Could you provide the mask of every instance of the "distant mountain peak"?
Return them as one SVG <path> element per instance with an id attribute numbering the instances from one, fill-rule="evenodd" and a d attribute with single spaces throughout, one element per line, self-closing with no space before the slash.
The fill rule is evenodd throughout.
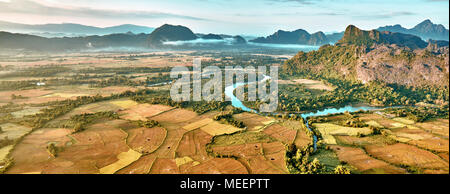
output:
<path id="1" fill-rule="evenodd" d="M 166 41 L 179 41 L 194 40 L 198 38 L 190 29 L 184 26 L 181 25 L 177 25 L 165 24 L 160 27 L 156 29 L 149 35 L 148 39 L 149 45 L 157 45 L 161 44 Z"/>
<path id="2" fill-rule="evenodd" d="M 429 19 L 424 20 L 423 22 L 419 23 L 419 25 L 424 24 L 431 24 L 432 25 L 433 24 L 431 20 Z"/>
<path id="3" fill-rule="evenodd" d="M 410 34 L 421 37 L 424 40 L 432 39 L 435 40 L 449 40 L 449 30 L 444 27 L 443 25 L 439 24 L 434 24 L 430 19 L 426 19 L 414 27 L 410 29 L 405 28 L 400 25 L 388 26 L 381 27 L 376 30 L 382 31 L 399 32 L 399 33 Z"/>

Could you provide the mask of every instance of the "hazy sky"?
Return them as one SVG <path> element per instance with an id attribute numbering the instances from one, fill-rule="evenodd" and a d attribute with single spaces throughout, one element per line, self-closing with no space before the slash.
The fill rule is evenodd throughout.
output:
<path id="1" fill-rule="evenodd" d="M 133 24 L 157 27 L 166 23 L 184 25 L 199 33 L 205 33 L 209 32 L 216 33 L 239 34 L 268 35 L 279 29 L 287 30 L 304 29 L 310 32 L 322 31 L 326 32 L 343 31 L 347 25 L 352 24 L 364 29 L 371 29 L 386 25 L 400 24 L 409 28 L 426 19 L 430 19 L 435 23 L 443 24 L 447 29 L 449 25 L 449 0 L 314 0 L 0 0 L 0 20 L 5 21 L 30 24 L 59 23 L 77 23 L 103 27 L 124 24 Z"/>

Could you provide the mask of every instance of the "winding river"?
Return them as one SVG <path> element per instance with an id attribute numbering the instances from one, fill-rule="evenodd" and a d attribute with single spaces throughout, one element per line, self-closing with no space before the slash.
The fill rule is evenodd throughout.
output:
<path id="1" fill-rule="evenodd" d="M 322 110 L 306 113 L 301 114 L 301 117 L 304 119 L 306 127 L 309 129 L 307 130 L 313 131 L 310 127 L 308 121 L 308 117 L 325 116 L 330 114 L 334 114 L 348 112 L 356 112 L 361 110 L 365 111 L 370 110 L 375 110 L 380 109 L 380 107 L 360 106 L 355 106 L 350 105 L 340 108 L 327 108 Z M 229 86 L 225 88 L 225 95 L 231 98 L 232 106 L 239 108 L 247 112 L 251 112 L 258 113 L 257 111 L 249 108 L 244 105 L 234 94 L 234 90 L 239 87 L 246 85 L 246 83 L 236 83 L 236 84 Z M 314 135 L 313 138 L 314 150 L 318 149 L 317 148 L 317 136 Z M 264 80 L 261 81 L 265 81 L 272 78 L 270 78 L 270 77 L 265 75 Z"/>

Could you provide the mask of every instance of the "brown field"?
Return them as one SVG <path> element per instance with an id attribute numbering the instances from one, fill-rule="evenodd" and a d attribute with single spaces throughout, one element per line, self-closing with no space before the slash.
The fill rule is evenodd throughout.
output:
<path id="1" fill-rule="evenodd" d="M 191 167 L 184 170 L 185 173 L 190 174 L 247 174 L 249 173 L 244 165 L 238 161 L 233 159 L 221 158 L 213 158 L 208 160 L 197 165 Z"/>
<path id="2" fill-rule="evenodd" d="M 216 136 L 226 134 L 231 134 L 240 131 L 245 130 L 243 129 L 237 128 L 230 125 L 228 125 L 222 124 L 216 121 L 213 122 L 208 124 L 200 128 L 200 129 L 209 134 L 212 136 Z"/>
<path id="3" fill-rule="evenodd" d="M 150 118 L 153 120 L 155 120 L 161 122 L 179 123 L 193 121 L 197 116 L 198 115 L 194 112 L 188 110 L 182 109 L 173 109 L 175 110 L 168 111 L 162 114 L 152 117 Z"/>
<path id="4" fill-rule="evenodd" d="M 337 144 L 341 145 L 345 145 L 360 146 L 371 145 L 377 143 L 377 142 L 373 140 L 374 139 L 368 137 L 362 138 L 360 138 L 352 136 L 346 136 L 336 135 L 338 136 L 334 136 L 334 137 L 338 143 Z"/>
<path id="5" fill-rule="evenodd" d="M 280 169 L 285 172 L 287 172 L 286 164 L 285 159 L 286 152 L 285 151 L 285 145 L 280 142 L 274 142 L 272 143 L 264 143 L 262 144 L 263 148 L 263 152 L 266 159 L 267 160 L 279 169 Z"/>
<path id="6" fill-rule="evenodd" d="M 166 106 L 160 105 L 140 104 L 136 104 L 122 111 L 119 111 L 119 115 L 120 113 L 122 118 L 129 120 L 140 120 L 144 121 L 148 119 L 150 117 L 152 117 L 166 111 L 173 109 L 173 107 Z"/>
<path id="7" fill-rule="evenodd" d="M 184 129 L 188 131 L 191 131 L 197 129 L 198 129 L 207 125 L 214 122 L 214 120 L 209 118 L 205 118 L 207 119 L 200 120 L 196 122 L 188 124 L 188 125 L 183 126 L 183 130 Z"/>
<path id="8" fill-rule="evenodd" d="M 236 120 L 244 122 L 244 125 L 247 126 L 248 130 L 251 131 L 256 131 L 260 130 L 266 125 L 265 123 L 273 121 L 273 119 L 266 117 L 254 114 L 248 113 L 243 113 L 234 115 L 233 116 Z"/>
<path id="9" fill-rule="evenodd" d="M 376 157 L 394 164 L 403 164 L 416 167 L 427 169 L 442 169 L 448 171 L 449 166 L 448 162 L 443 161 L 442 159 L 432 153 L 418 148 L 414 146 L 399 143 L 394 145 L 389 145 L 381 147 L 382 146 L 367 146 L 367 152 L 372 155 Z"/>
<path id="10" fill-rule="evenodd" d="M 0 139 L 2 139 L 7 138 L 11 140 L 15 140 L 18 139 L 26 134 L 32 130 L 30 127 L 23 126 L 16 124 L 10 123 L 6 123 L 4 124 L 0 124 L 0 126 L 2 129 L 3 133 L 0 133 Z"/>
<path id="11" fill-rule="evenodd" d="M 422 123 L 417 123 L 416 125 L 424 129 L 425 130 L 435 134 L 441 135 L 447 138 L 448 140 L 449 136 L 449 121 L 444 119 L 438 119 L 435 121 L 430 121 Z"/>
<path id="12" fill-rule="evenodd" d="M 109 111 L 115 111 L 113 112 L 119 111 L 128 107 L 124 104 L 127 103 L 133 104 L 136 102 L 126 99 L 118 99 L 120 100 L 115 100 L 100 102 L 90 104 L 81 106 L 77 108 L 76 108 L 67 114 L 54 120 L 54 121 L 58 121 L 66 119 L 70 119 L 71 116 L 88 113 L 93 113 Z"/>
<path id="13" fill-rule="evenodd" d="M 125 131 L 129 134 L 127 138 L 127 144 L 134 150 L 139 152 L 143 154 L 148 154 L 153 152 L 157 150 L 161 145 L 164 141 L 167 135 L 167 131 L 163 128 L 159 127 L 148 129 L 150 128 L 138 128 L 132 129 Z"/>
<path id="14" fill-rule="evenodd" d="M 55 129 L 43 128 L 35 131 L 29 135 L 25 137 L 21 143 L 15 146 L 14 150 L 11 153 L 11 155 L 14 159 L 14 165 L 8 169 L 7 173 L 16 174 L 35 172 L 42 173 L 47 172 L 51 170 L 49 163 L 52 165 L 56 165 L 73 164 L 70 162 L 64 162 L 60 161 L 59 164 L 49 155 L 46 149 L 48 142 L 55 142 L 59 146 L 66 145 L 71 143 L 71 139 L 66 136 L 70 134 L 70 130 L 66 129 Z M 76 171 L 71 171 L 74 173 Z M 93 170 L 90 172 L 94 172 Z"/>
<path id="15" fill-rule="evenodd" d="M 293 143 L 296 138 L 297 132 L 297 130 L 290 129 L 285 127 L 278 124 L 274 124 L 264 129 L 264 133 L 286 144 L 291 143 Z"/>
<path id="16" fill-rule="evenodd" d="M 250 168 L 250 172 L 253 174 L 284 174 L 288 172 L 286 170 L 274 165 L 271 160 L 269 160 L 265 157 L 261 155 L 257 155 L 259 156 L 254 156 L 247 158 L 246 159 L 247 162 Z"/>
<path id="17" fill-rule="evenodd" d="M 253 143 L 251 144 L 246 144 L 227 146 L 217 146 L 213 147 L 213 152 L 222 155 L 234 156 L 239 157 L 239 161 L 241 161 L 248 169 L 250 173 L 254 174 L 258 174 L 262 173 L 267 174 L 281 174 L 286 173 L 284 158 L 285 150 L 284 145 L 282 146 L 275 144 L 269 144 Z M 266 149 L 268 156 L 265 155 L 264 148 Z M 279 158 L 283 154 L 283 159 Z"/>
<path id="18" fill-rule="evenodd" d="M 12 101 L 11 97 L 13 94 L 17 96 L 22 95 L 20 96 L 24 97 L 28 99 L 22 99 L 14 100 L 14 102 L 19 103 L 26 102 L 30 100 L 35 99 L 39 97 L 47 95 L 52 93 L 52 91 L 51 90 L 37 89 L 32 89 L 30 90 L 25 90 L 5 91 L 0 91 L 0 102 L 7 103 Z"/>
<path id="19" fill-rule="evenodd" d="M 180 174 L 179 170 L 176 163 L 174 159 L 164 158 L 157 158 L 154 162 L 151 168 L 150 173 L 151 174 Z"/>
<path id="20" fill-rule="evenodd" d="M 439 156 L 448 162 L 449 162 L 449 153 L 442 153 L 438 154 Z"/>
<path id="21" fill-rule="evenodd" d="M 344 161 L 356 168 L 359 172 L 366 173 L 373 174 L 371 173 L 383 174 L 387 173 L 388 174 L 401 174 L 406 173 L 406 170 L 393 166 L 385 162 L 369 157 L 362 149 L 349 147 L 337 146 L 335 145 L 330 147 L 338 154 L 339 160 Z"/>
<path id="22" fill-rule="evenodd" d="M 356 114 L 364 123 L 383 129 L 385 135 L 371 135 L 363 137 L 342 133 L 328 133 L 334 125 L 330 125 L 330 123 L 338 123 L 346 118 L 333 116 L 327 117 L 326 123 L 312 124 L 315 126 L 327 126 L 325 136 L 322 134 L 325 139 L 333 139 L 336 146 L 331 146 L 338 155 L 339 160 L 348 162 L 351 166 L 364 173 L 403 173 L 410 168 L 418 168 L 420 173 L 437 173 L 448 172 L 448 160 L 449 144 L 448 137 L 444 136 L 448 133 L 448 127 L 444 129 L 449 122 L 440 119 L 423 123 L 417 123 L 411 120 L 379 114 L 369 113 Z M 318 127 L 320 132 L 325 132 Z M 367 154 L 363 151 L 366 150 Z"/>
<path id="23" fill-rule="evenodd" d="M 74 99 L 79 96 L 94 96 L 98 94 L 105 96 L 109 96 L 112 94 L 117 94 L 122 93 L 126 91 L 135 91 L 138 89 L 132 87 L 114 86 L 102 88 L 89 88 L 86 84 L 81 86 L 69 86 L 47 87 L 43 87 L 39 89 L 22 90 L 8 91 L 0 91 L 0 102 L 5 103 L 12 102 L 16 104 L 38 104 L 50 102 L 55 101 L 60 101 L 68 99 Z M 11 97 L 12 94 L 16 95 L 20 95 L 26 98 L 24 99 L 18 99 L 12 100 Z"/>
<path id="24" fill-rule="evenodd" d="M 206 151 L 206 146 L 210 141 L 211 143 L 212 136 L 206 133 L 201 130 L 193 130 L 195 131 L 190 131 L 184 134 L 184 135 L 177 149 L 176 154 L 179 157 L 183 157 L 188 156 L 193 159 L 197 161 L 204 161 L 208 159 L 209 159 L 209 157 Z"/>
<path id="25" fill-rule="evenodd" d="M 420 129 L 416 129 L 402 128 L 403 129 L 399 129 L 393 130 L 393 136 L 395 136 L 394 139 L 398 140 L 398 141 L 406 143 L 415 145 L 422 148 L 439 152 L 449 152 L 449 141 L 444 139 L 442 139 L 432 134 Z"/>
<path id="26" fill-rule="evenodd" d="M 302 128 L 302 125 L 300 125 L 299 121 L 292 121 L 288 120 L 281 123 L 279 124 L 290 129 L 297 130 L 297 135 L 296 133 L 295 139 L 293 143 L 298 147 L 304 147 L 311 143 L 312 142 L 312 138 L 305 132 L 307 129 Z"/>
<path id="27" fill-rule="evenodd" d="M 141 158 L 127 166 L 116 172 L 116 174 L 149 174 L 150 172 L 150 170 L 156 159 L 157 158 L 156 155 L 142 155 Z"/>

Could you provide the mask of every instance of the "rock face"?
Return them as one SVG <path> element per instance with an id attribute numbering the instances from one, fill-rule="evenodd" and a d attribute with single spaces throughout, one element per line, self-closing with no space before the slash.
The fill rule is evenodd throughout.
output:
<path id="1" fill-rule="evenodd" d="M 344 37 L 340 40 L 339 39 L 338 44 L 346 44 L 362 46 L 362 45 L 366 45 L 370 46 L 374 44 L 379 44 L 383 42 L 381 38 L 381 34 L 380 32 L 375 30 L 367 31 L 360 30 L 360 29 L 352 25 L 351 25 L 346 28 L 346 29 L 344 33 Z"/>
<path id="2" fill-rule="evenodd" d="M 378 45 L 369 52 L 362 54 L 357 61 L 356 70 L 356 78 L 364 82 L 375 81 L 381 81 L 387 83 L 393 83 L 401 85 L 413 86 L 428 85 L 433 85 L 448 86 L 449 73 L 448 52 L 448 48 L 441 53 L 431 54 L 430 51 L 423 49 L 412 51 L 405 50 L 402 48 L 392 47 L 385 45 Z"/>
<path id="3" fill-rule="evenodd" d="M 160 45 L 164 42 L 169 41 L 183 41 L 194 40 L 198 38 L 189 28 L 182 26 L 176 26 L 172 25 L 166 24 L 154 30 L 148 37 L 147 41 L 150 46 L 156 45 Z"/>
<path id="4" fill-rule="evenodd" d="M 385 31 L 384 32 L 380 32 L 376 30 L 366 31 L 360 29 L 350 24 L 347 28 L 342 39 L 338 41 L 338 44 L 345 44 L 362 46 L 363 45 L 367 46 L 371 46 L 375 44 L 394 44 L 401 47 L 407 47 L 411 49 L 421 49 L 426 48 L 428 44 L 420 38 L 414 35 L 398 33 Z"/>
<path id="5" fill-rule="evenodd" d="M 407 35 L 399 33 L 373 31 L 364 31 L 359 29 L 354 26 L 349 26 L 344 34 L 344 37 L 334 46 L 323 46 L 317 51 L 313 51 L 308 53 L 300 52 L 294 57 L 286 62 L 283 66 L 284 72 L 305 73 L 311 73 L 341 79 L 358 80 L 364 83 L 372 81 L 377 81 L 392 84 L 396 84 L 408 86 L 422 86 L 426 85 L 441 86 L 449 86 L 449 47 L 447 41 L 431 41 L 428 43 L 424 42 L 419 38 L 412 35 Z"/>
<path id="6" fill-rule="evenodd" d="M 291 31 L 286 31 L 280 30 L 275 33 L 274 34 L 267 37 L 262 37 L 252 40 L 249 41 L 252 42 L 259 43 L 276 44 L 290 44 L 313 45 L 320 45 L 329 44 L 330 42 L 327 37 L 323 32 L 318 32 L 313 34 L 309 34 L 307 31 L 300 29 L 299 30 Z"/>
<path id="7" fill-rule="evenodd" d="M 436 40 L 449 40 L 449 30 L 447 29 L 442 25 L 434 24 L 429 20 L 425 20 L 419 24 L 414 27 L 415 28 L 407 29 L 405 28 L 400 25 L 388 26 L 381 27 L 376 30 L 381 31 L 385 31 L 396 32 L 418 36 L 425 40 L 431 39 Z"/>

